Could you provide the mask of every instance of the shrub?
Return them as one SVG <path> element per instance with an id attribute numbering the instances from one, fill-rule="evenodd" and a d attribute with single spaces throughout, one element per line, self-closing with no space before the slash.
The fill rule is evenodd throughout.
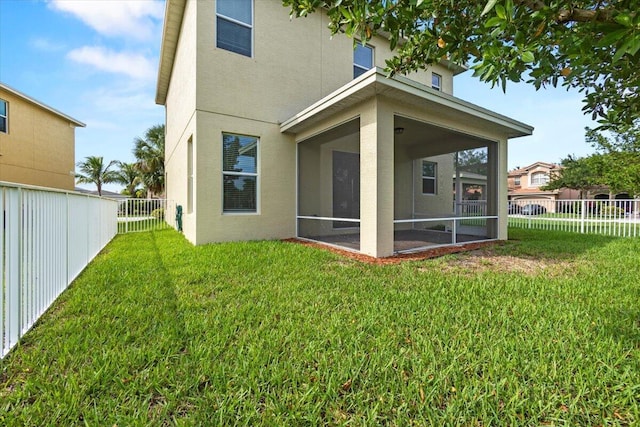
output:
<path id="1" fill-rule="evenodd" d="M 600 212 L 602 216 L 616 217 L 621 216 L 625 213 L 623 209 L 612 205 L 608 205 L 610 206 L 605 206 L 601 207 Z"/>
<path id="2" fill-rule="evenodd" d="M 156 209 L 151 212 L 151 216 L 156 219 L 160 220 L 164 220 L 164 217 L 165 213 L 163 208 L 160 208 Z"/>

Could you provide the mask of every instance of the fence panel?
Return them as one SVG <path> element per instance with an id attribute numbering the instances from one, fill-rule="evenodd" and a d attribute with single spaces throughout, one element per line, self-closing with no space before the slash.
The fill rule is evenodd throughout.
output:
<path id="1" fill-rule="evenodd" d="M 19 340 L 96 255 L 117 234 L 117 202 L 81 194 L 6 183 L 0 183 L 0 357 L 4 357 Z"/>
<path id="2" fill-rule="evenodd" d="M 600 234 L 612 236 L 627 237 L 640 236 L 640 199 L 611 200 L 597 199 L 569 200 L 560 200 L 539 199 L 535 200 L 513 200 L 509 202 L 509 226 L 514 227 L 566 231 L 580 233 Z"/>
<path id="3" fill-rule="evenodd" d="M 175 228 L 175 220 L 176 206 L 174 202 L 166 199 L 124 199 L 118 201 L 118 210 L 117 221 L 118 233 L 122 234 L 126 233 L 156 230 L 172 227 Z"/>

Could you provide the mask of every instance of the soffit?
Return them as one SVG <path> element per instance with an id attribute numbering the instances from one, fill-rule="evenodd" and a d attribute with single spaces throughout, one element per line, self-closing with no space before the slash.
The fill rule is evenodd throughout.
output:
<path id="1" fill-rule="evenodd" d="M 165 105 L 167 94 L 172 72 L 185 8 L 185 0 L 166 0 L 164 22 L 161 46 L 160 59 L 158 71 L 156 95 L 155 102 L 160 105 Z"/>
<path id="2" fill-rule="evenodd" d="M 298 133 L 316 124 L 340 111 L 353 106 L 374 96 L 384 96 L 398 102 L 421 109 L 437 110 L 440 117 L 463 121 L 470 124 L 489 125 L 503 133 L 509 138 L 531 135 L 534 128 L 526 124 L 433 89 L 401 76 L 387 77 L 382 69 L 374 68 L 356 79 L 295 115 L 281 124 L 281 132 Z"/>

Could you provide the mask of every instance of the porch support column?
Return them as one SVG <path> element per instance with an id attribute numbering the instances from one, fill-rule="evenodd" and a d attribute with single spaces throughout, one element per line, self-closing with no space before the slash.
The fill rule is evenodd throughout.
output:
<path id="1" fill-rule="evenodd" d="M 508 192 L 507 183 L 507 139 L 488 145 L 488 183 L 489 196 L 487 200 L 487 215 L 498 215 L 497 225 L 494 221 L 489 221 L 487 230 L 490 237 L 506 241 L 508 224 L 507 207 Z"/>
<path id="2" fill-rule="evenodd" d="M 360 252 L 375 257 L 384 257 L 393 255 L 394 235 L 394 125 L 393 112 L 378 99 L 374 98 L 365 103 L 362 107 L 360 119 Z"/>

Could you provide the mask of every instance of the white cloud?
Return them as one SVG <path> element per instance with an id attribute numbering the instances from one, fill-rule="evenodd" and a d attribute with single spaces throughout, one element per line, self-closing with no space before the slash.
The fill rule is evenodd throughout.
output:
<path id="1" fill-rule="evenodd" d="M 163 19 L 163 2 L 156 0 L 142 0 L 138 1 L 128 0 L 108 0 L 99 1 L 77 0 L 50 0 L 49 6 L 55 10 L 70 13 L 101 34 L 108 36 L 123 36 L 144 41 L 151 39 L 158 34 L 157 30 Z"/>
<path id="2" fill-rule="evenodd" d="M 147 80 L 155 78 L 155 64 L 143 55 L 131 53 L 115 52 L 102 47 L 84 46 L 70 51 L 67 55 L 68 58 L 80 63 L 91 65 L 100 70 L 115 73 L 124 74 L 137 79 Z"/>

